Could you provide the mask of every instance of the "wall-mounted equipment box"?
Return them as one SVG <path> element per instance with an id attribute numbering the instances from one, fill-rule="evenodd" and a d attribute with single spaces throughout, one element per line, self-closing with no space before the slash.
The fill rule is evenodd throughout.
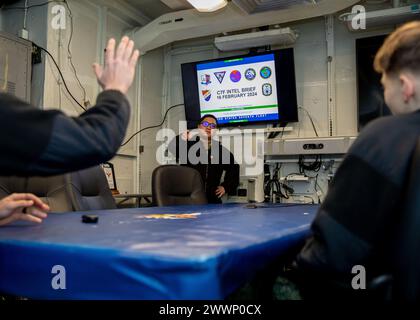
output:
<path id="1" fill-rule="evenodd" d="M 27 102 L 30 102 L 32 63 L 31 65 L 32 51 L 32 44 L 31 42 L 0 31 L 0 91 L 8 93 L 17 97 Z"/>
<path id="2" fill-rule="evenodd" d="M 335 154 L 346 154 L 356 138 L 354 137 L 330 137 L 326 138 L 316 138 L 298 139 L 270 140 L 265 143 L 265 156 L 300 155 L 312 155 Z"/>

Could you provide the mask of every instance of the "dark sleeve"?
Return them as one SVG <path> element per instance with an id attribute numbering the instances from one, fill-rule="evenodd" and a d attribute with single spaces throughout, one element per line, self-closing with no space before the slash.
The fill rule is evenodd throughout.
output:
<path id="1" fill-rule="evenodd" d="M 176 157 L 176 160 L 178 164 L 189 164 L 188 157 L 188 152 L 190 147 L 196 143 L 198 142 L 194 139 L 187 141 L 183 140 L 180 135 L 178 135 L 169 143 L 168 147 L 168 151 Z"/>
<path id="2" fill-rule="evenodd" d="M 48 143 L 54 120 L 61 112 L 54 110 L 43 111 L 30 105 L 11 95 L 5 94 L 0 94 L 0 119 L 1 123 L 0 128 L 0 175 L 6 176 L 26 174 L 29 164 L 39 157 L 45 149 Z"/>
<path id="3" fill-rule="evenodd" d="M 178 163 L 179 159 L 179 148 L 180 136 L 178 135 L 170 142 L 168 146 L 168 150 L 172 155 L 176 157 L 176 160 Z"/>
<path id="4" fill-rule="evenodd" d="M 305 274 L 315 273 L 342 280 L 348 285 L 352 268 L 356 265 L 362 265 L 366 267 L 368 277 L 374 277 L 376 272 L 383 272 L 382 268 L 386 267 L 385 259 L 389 258 L 389 253 L 394 237 L 393 227 L 397 224 L 403 198 L 404 186 L 407 180 L 408 169 L 418 137 L 419 127 L 412 114 L 402 117 L 392 116 L 375 121 L 365 129 L 349 151 L 337 172 L 329 188 L 328 194 L 318 213 L 312 226 L 313 235 L 298 256 L 296 262 Z"/>
<path id="5" fill-rule="evenodd" d="M 55 112 L 51 125 L 48 142 L 39 157 L 31 161 L 24 173 L 30 175 L 51 175 L 84 169 L 104 162 L 115 156 L 123 141 L 129 121 L 130 111 L 130 106 L 128 101 L 124 95 L 118 91 L 109 90 L 103 92 L 98 96 L 96 105 L 75 119 L 60 112 Z M 30 130 L 27 134 L 37 134 Z M 38 111 L 44 113 L 49 111 Z"/>
<path id="6" fill-rule="evenodd" d="M 362 159 L 350 154 L 342 163 L 330 187 L 328 194 L 315 219 L 312 226 L 313 235 L 308 241 L 298 256 L 296 262 L 302 273 L 307 277 L 323 279 L 327 282 L 340 283 L 349 287 L 353 276 L 351 272 L 352 268 L 357 265 L 364 265 L 370 276 L 375 276 L 374 272 L 381 268 L 380 264 L 375 266 L 384 254 L 379 250 L 387 248 L 386 240 L 392 238 L 390 234 L 392 225 L 394 225 L 395 213 L 401 200 L 401 188 Z"/>
<path id="7" fill-rule="evenodd" d="M 226 192 L 230 195 L 235 194 L 237 188 L 239 184 L 240 168 L 239 164 L 237 164 L 232 153 L 230 155 L 230 163 L 224 165 L 225 174 L 224 181 L 222 185 L 225 189 Z"/>

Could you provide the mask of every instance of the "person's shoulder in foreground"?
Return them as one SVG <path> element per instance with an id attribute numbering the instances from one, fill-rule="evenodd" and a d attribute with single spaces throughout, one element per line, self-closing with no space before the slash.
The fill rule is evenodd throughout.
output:
<path id="1" fill-rule="evenodd" d="M 379 173 L 388 177 L 397 183 L 402 184 L 405 177 L 403 174 L 409 163 L 414 148 L 420 135 L 420 111 L 410 113 L 384 117 L 376 120 L 371 123 L 365 128 L 349 150 L 346 160 L 353 160 L 361 161 Z"/>
<path id="2" fill-rule="evenodd" d="M 401 27 L 389 36 L 375 58 L 375 69 L 382 74 L 385 100 L 394 115 L 375 121 L 364 130 L 351 148 L 338 170 L 329 188 L 328 194 L 319 211 L 312 226 L 313 235 L 299 254 L 296 261 L 301 279 L 305 280 L 300 285 L 309 297 L 321 297 L 323 294 L 330 297 L 339 297 L 338 291 L 345 292 L 349 296 L 357 295 L 351 285 L 353 266 L 362 265 L 368 270 L 367 281 L 387 271 L 390 267 L 390 250 L 395 234 L 394 230 L 404 197 L 404 190 L 410 161 L 420 135 L 420 45 L 420 22 L 412 22 Z"/>

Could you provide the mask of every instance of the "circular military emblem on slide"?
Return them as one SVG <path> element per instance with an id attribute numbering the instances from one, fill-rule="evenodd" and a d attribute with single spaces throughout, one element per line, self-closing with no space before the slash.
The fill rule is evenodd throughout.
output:
<path id="1" fill-rule="evenodd" d="M 268 96 L 272 95 L 272 85 L 268 83 L 264 84 L 263 84 L 262 88 L 262 92 L 264 96 Z"/>
<path id="2" fill-rule="evenodd" d="M 266 66 L 262 68 L 261 67 L 260 74 L 263 79 L 267 79 L 271 77 L 272 73 L 271 69 L 267 66 Z"/>
<path id="3" fill-rule="evenodd" d="M 235 70 L 230 73 L 230 77 L 231 81 L 235 83 L 240 81 L 242 76 L 241 77 L 241 73 L 237 70 Z"/>
<path id="4" fill-rule="evenodd" d="M 254 80 L 256 77 L 256 71 L 254 69 L 250 68 L 245 71 L 245 78 L 250 81 Z"/>

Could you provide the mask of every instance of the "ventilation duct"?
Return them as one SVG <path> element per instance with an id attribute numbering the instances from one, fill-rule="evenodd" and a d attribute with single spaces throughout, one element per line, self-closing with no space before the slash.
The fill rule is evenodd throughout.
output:
<path id="1" fill-rule="evenodd" d="M 358 3 L 361 0 L 322 0 L 315 3 L 299 6 L 299 1 L 294 1 L 295 5 L 282 10 L 275 10 L 252 14 L 246 13 L 233 3 L 230 3 L 223 9 L 214 13 L 208 14 L 199 13 L 194 9 L 179 11 L 163 15 L 135 32 L 134 37 L 137 47 L 144 53 L 164 45 L 177 41 L 220 34 L 227 32 L 232 32 L 260 27 L 261 26 L 281 24 L 334 14 Z M 289 1 L 275 1 L 278 2 L 285 2 L 289 3 Z M 310 3 L 307 0 L 303 3 Z M 266 0 L 269 2 L 275 2 L 270 0 Z"/>
<path id="2" fill-rule="evenodd" d="M 218 37 L 215 38 L 215 46 L 221 51 L 229 51 L 238 50 L 256 47 L 260 47 L 270 45 L 279 45 L 284 46 L 294 44 L 297 38 L 297 34 L 289 28 L 284 28 L 282 29 L 274 29 L 266 31 L 255 32 L 228 36 Z"/>
<path id="3" fill-rule="evenodd" d="M 286 9 L 295 6 L 299 6 L 311 4 L 317 4 L 323 0 L 232 0 L 237 6 L 249 14 L 251 14 L 269 11 Z"/>

